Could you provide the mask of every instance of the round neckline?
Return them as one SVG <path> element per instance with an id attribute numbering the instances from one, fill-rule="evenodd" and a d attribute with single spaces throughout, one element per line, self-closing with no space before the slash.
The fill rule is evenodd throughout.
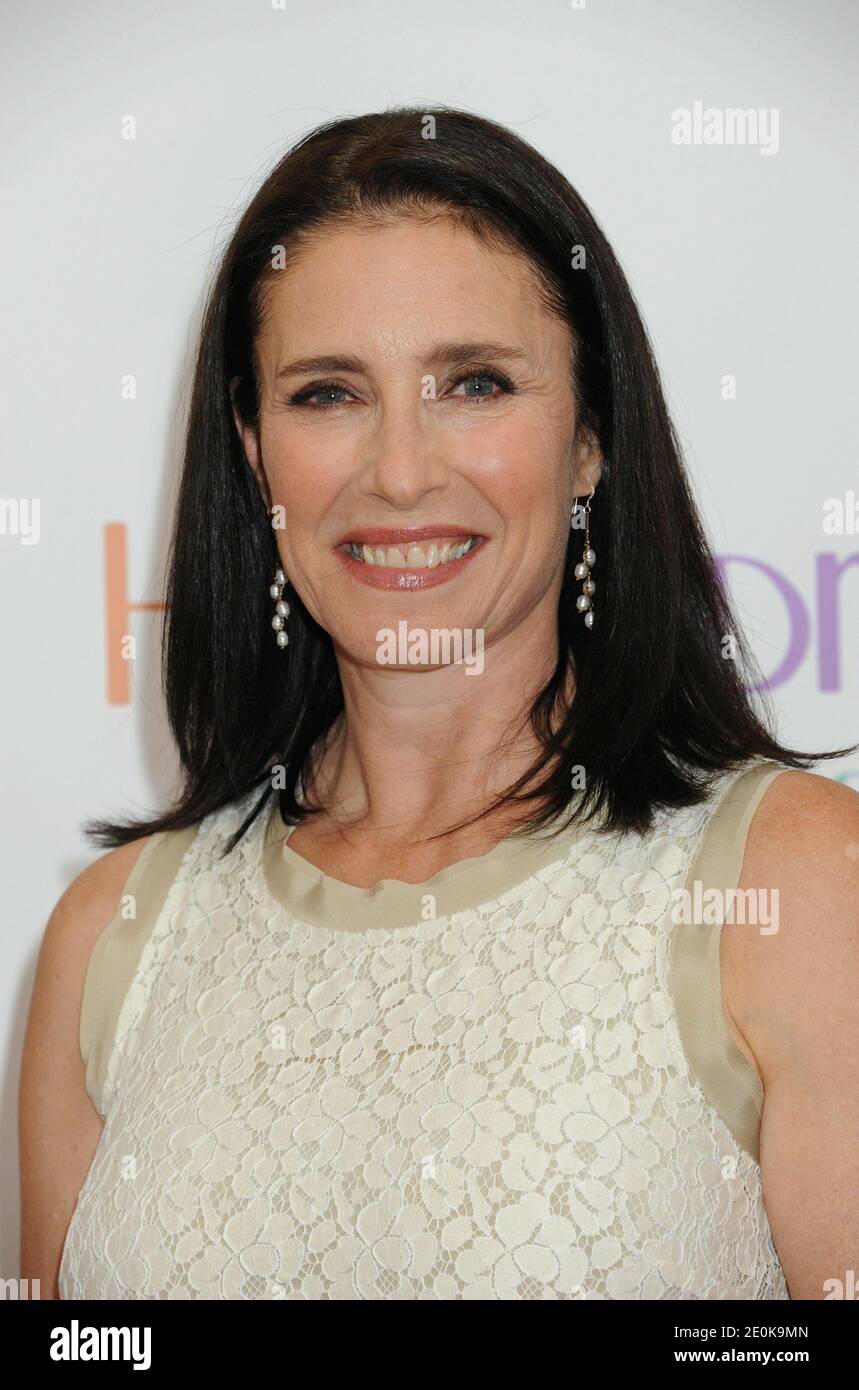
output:
<path id="1" fill-rule="evenodd" d="M 279 799 L 276 795 L 265 817 L 262 857 L 263 877 L 270 896 L 300 920 L 335 930 L 357 931 L 413 927 L 494 901 L 544 866 L 558 862 L 588 828 L 576 823 L 558 832 L 556 822 L 515 837 L 511 832 L 483 854 L 466 857 L 442 868 L 425 881 L 413 884 L 395 878 L 383 878 L 367 889 L 333 877 L 307 860 L 287 843 L 295 826 L 285 826 L 280 816 Z"/>

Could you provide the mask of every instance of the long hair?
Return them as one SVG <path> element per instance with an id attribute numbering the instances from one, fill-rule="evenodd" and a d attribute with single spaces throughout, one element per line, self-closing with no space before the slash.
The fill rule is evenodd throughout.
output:
<path id="1" fill-rule="evenodd" d="M 404 107 L 324 123 L 299 141 L 277 164 L 247 207 L 225 249 L 208 296 L 195 365 L 182 473 L 169 550 L 162 660 L 166 707 L 184 778 L 173 807 L 150 819 L 87 822 L 84 833 L 101 845 L 114 846 L 154 832 L 189 827 L 220 807 L 259 789 L 259 798 L 229 843 L 232 849 L 273 794 L 272 769 L 280 769 L 280 815 L 294 825 L 308 812 L 297 791 L 315 745 L 344 709 L 333 643 L 294 596 L 286 651 L 273 641 L 269 585 L 278 560 L 272 526 L 235 429 L 232 404 L 252 427 L 259 421 L 260 384 L 254 350 L 272 277 L 284 273 L 302 245 L 340 224 L 385 222 L 393 216 L 450 217 L 485 244 L 521 253 L 547 309 L 567 323 L 573 339 L 572 381 L 579 421 L 597 440 L 605 463 L 591 511 L 591 541 L 598 557 L 599 612 L 590 630 L 575 607 L 582 531 L 571 531 L 558 610 L 558 662 L 529 712 L 540 754 L 532 766 L 491 804 L 529 803 L 520 830 L 595 816 L 606 830 L 647 830 L 657 809 L 692 805 L 704 798 L 718 774 L 760 757 L 799 767 L 849 750 L 808 755 L 779 745 L 748 691 L 759 675 L 729 606 L 692 497 L 646 330 L 621 266 L 585 202 L 557 169 L 520 137 L 488 119 L 446 106 Z M 586 787 L 573 790 L 575 768 L 586 768 Z M 730 635 L 736 660 L 722 656 Z"/>

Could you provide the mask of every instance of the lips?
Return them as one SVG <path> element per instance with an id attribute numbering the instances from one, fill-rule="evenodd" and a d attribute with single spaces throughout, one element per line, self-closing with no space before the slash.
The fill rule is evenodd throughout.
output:
<path id="1" fill-rule="evenodd" d="M 486 545 L 486 538 L 458 527 L 446 526 L 442 527 L 400 528 L 370 528 L 354 532 L 340 541 L 334 550 L 338 560 L 352 576 L 370 587 L 408 591 L 433 587 L 458 575 Z"/>

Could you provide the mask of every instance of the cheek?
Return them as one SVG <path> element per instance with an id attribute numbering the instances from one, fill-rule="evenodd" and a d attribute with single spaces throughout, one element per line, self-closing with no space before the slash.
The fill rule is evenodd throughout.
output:
<path id="1" fill-rule="evenodd" d="M 286 431 L 275 422 L 262 429 L 263 456 L 273 502 L 285 508 L 287 526 L 292 526 L 296 535 L 312 527 L 325 511 L 336 492 L 336 471 L 327 464 L 324 448 L 317 443 L 313 449 L 292 431 Z"/>
<path id="2" fill-rule="evenodd" d="M 511 415 L 480 434 L 474 454 L 479 470 L 489 483 L 494 483 L 520 505 L 530 501 L 537 502 L 549 494 L 558 495 L 563 489 L 568 468 L 569 449 L 566 443 L 567 432 L 559 427 L 559 422 L 529 404 L 518 415 Z"/>
<path id="3" fill-rule="evenodd" d="M 568 480 L 564 460 L 558 453 L 556 440 L 549 440 L 532 432 L 522 432 L 521 438 L 500 440 L 497 451 L 483 454 L 474 479 L 511 533 L 542 536 L 551 543 L 556 542 L 559 530 L 563 533 Z"/>

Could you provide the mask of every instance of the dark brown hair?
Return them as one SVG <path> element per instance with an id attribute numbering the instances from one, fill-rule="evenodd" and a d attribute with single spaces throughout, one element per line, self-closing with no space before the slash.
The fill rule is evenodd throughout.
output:
<path id="1" fill-rule="evenodd" d="M 284 247 L 287 268 L 300 245 L 339 224 L 409 215 L 451 217 L 481 240 L 522 254 L 548 307 L 570 326 L 574 347 L 573 381 L 578 419 L 597 439 L 605 463 L 591 512 L 591 537 L 599 559 L 599 617 L 588 631 L 575 607 L 581 531 L 572 531 L 558 612 L 559 656 L 556 670 L 533 702 L 529 717 L 542 751 L 534 765 L 496 801 L 530 803 L 524 828 L 598 812 L 607 829 L 646 829 L 656 808 L 692 805 L 704 796 L 718 773 L 764 757 L 796 767 L 849 750 L 809 755 L 780 746 L 753 705 L 749 687 L 759 678 L 723 590 L 692 498 L 645 327 L 619 262 L 583 199 L 557 169 L 517 135 L 485 118 L 445 106 L 399 108 L 325 123 L 300 140 L 274 168 L 244 212 L 221 258 L 202 323 L 167 577 L 163 667 L 167 711 L 183 769 L 183 790 L 170 810 L 144 821 L 89 821 L 85 833 L 105 847 L 193 823 L 257 787 L 261 795 L 230 844 L 235 844 L 272 796 L 271 768 L 285 769 L 279 810 L 289 824 L 303 817 L 295 792 L 312 750 L 344 708 L 333 643 L 292 594 L 287 651 L 273 641 L 268 587 L 277 559 L 273 530 L 235 428 L 230 395 L 247 423 L 257 424 L 261 389 L 254 349 L 265 305 L 274 247 Z M 734 636 L 738 660 L 723 659 L 723 637 Z M 586 789 L 571 789 L 572 769 L 584 766 Z M 566 694 L 571 669 L 576 677 L 572 701 Z"/>

